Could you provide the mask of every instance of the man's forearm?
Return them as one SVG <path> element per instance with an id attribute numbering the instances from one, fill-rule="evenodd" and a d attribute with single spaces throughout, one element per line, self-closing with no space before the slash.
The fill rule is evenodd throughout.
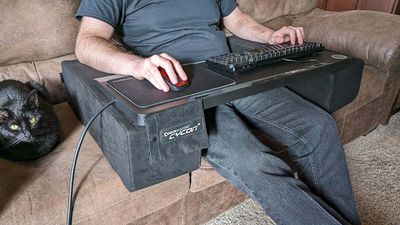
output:
<path id="1" fill-rule="evenodd" d="M 249 16 L 241 12 L 239 8 L 236 8 L 232 13 L 227 16 L 223 18 L 222 22 L 227 29 L 237 36 L 249 40 L 263 43 L 276 44 L 280 44 L 285 42 L 289 42 L 293 45 L 297 42 L 302 45 L 304 41 L 304 30 L 302 27 L 284 26 L 276 31 L 270 29 L 260 24 Z"/>
<path id="2" fill-rule="evenodd" d="M 126 53 L 126 52 L 114 44 L 110 41 L 98 36 L 82 35 L 78 36 L 76 48 L 76 54 L 79 61 L 92 67 L 98 70 L 110 73 L 129 75 L 133 75 L 135 63 L 142 59 L 138 56 L 131 54 Z"/>
<path id="3" fill-rule="evenodd" d="M 235 35 L 241 38 L 257 42 L 265 43 L 269 36 L 271 36 L 274 31 L 258 23 L 254 19 L 247 15 L 241 12 L 240 10 L 236 9 L 231 15 L 227 16 L 231 18 L 224 18 L 223 21 L 224 26 Z"/>

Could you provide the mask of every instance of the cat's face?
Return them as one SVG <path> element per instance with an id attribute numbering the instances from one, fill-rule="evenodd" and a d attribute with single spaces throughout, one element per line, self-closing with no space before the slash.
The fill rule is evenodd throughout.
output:
<path id="1" fill-rule="evenodd" d="M 10 99 L 6 102 L 0 106 L 0 133 L 5 141 L 9 143 L 5 144 L 9 146 L 18 144 L 22 142 L 29 143 L 33 142 L 35 139 L 35 137 L 40 131 L 41 114 L 39 110 L 39 105 L 38 96 L 36 91 L 32 91 L 25 99 Z"/>

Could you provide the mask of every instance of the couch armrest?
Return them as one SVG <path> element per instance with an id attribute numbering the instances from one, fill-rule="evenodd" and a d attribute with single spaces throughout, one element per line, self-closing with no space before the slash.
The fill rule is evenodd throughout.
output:
<path id="1" fill-rule="evenodd" d="M 326 48 L 332 50 L 363 59 L 366 65 L 374 66 L 384 71 L 400 69 L 400 16 L 386 13 L 371 11 L 360 11 L 330 12 L 316 9 L 306 15 L 295 18 L 293 22 L 293 26 L 304 26 L 305 32 L 306 40 L 320 42 L 324 44 Z"/>

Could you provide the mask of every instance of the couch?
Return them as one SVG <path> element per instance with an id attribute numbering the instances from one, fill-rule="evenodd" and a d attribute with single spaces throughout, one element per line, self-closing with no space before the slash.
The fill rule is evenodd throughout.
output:
<path id="1" fill-rule="evenodd" d="M 75 59 L 74 44 L 79 25 L 74 16 L 79 0 L 2 0 L 0 6 L 0 79 L 35 80 L 46 86 L 49 91 L 61 128 L 62 141 L 53 152 L 41 159 L 30 162 L 11 162 L 0 158 L 0 225 L 19 224 L 45 225 L 64 224 L 67 204 L 67 189 L 70 164 L 74 148 L 83 127 L 72 111 L 65 99 L 64 87 L 59 78 L 60 64 L 63 60 Z M 363 59 L 366 64 L 359 94 L 353 102 L 333 114 L 339 128 L 343 142 L 346 143 L 370 131 L 380 124 L 386 124 L 394 108 L 400 85 L 400 17 L 384 13 L 367 11 L 329 12 L 316 8 L 316 0 L 238 0 L 239 7 L 246 13 L 254 17 L 259 22 L 276 29 L 284 25 L 305 26 L 306 40 L 322 42 L 327 48 Z M 100 148 L 89 134 L 83 145 L 78 163 L 75 181 L 76 187 L 76 201 L 74 213 L 74 224 L 202 224 L 244 200 L 246 196 L 231 185 L 203 160 L 200 168 L 195 171 L 132 193 L 128 192 L 103 155 Z"/>

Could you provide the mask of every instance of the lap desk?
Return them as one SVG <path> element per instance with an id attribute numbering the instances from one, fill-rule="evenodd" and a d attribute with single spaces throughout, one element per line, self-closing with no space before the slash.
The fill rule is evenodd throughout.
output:
<path id="1" fill-rule="evenodd" d="M 257 67 L 253 70 L 232 73 L 212 68 L 205 63 L 186 65 L 184 69 L 188 75 L 191 83 L 189 87 L 179 92 L 171 92 L 165 93 L 155 88 L 147 81 L 137 80 L 131 77 L 102 73 L 76 61 L 66 61 L 62 63 L 62 74 L 66 88 L 68 101 L 79 118 L 86 124 L 93 114 L 111 100 L 115 99 L 116 103 L 103 112 L 101 116 L 94 122 L 90 131 L 94 138 L 113 167 L 129 191 L 133 191 L 143 188 L 197 169 L 200 163 L 201 149 L 208 148 L 208 139 L 205 124 L 203 110 L 240 98 L 255 94 L 275 87 L 286 86 L 328 111 L 332 112 L 347 104 L 357 96 L 361 79 L 363 64 L 361 60 L 336 53 L 328 50 L 324 50 L 308 57 L 319 60 L 316 62 L 297 63 L 289 62 L 283 62 Z M 231 40 L 231 48 L 242 47 L 240 40 Z"/>

